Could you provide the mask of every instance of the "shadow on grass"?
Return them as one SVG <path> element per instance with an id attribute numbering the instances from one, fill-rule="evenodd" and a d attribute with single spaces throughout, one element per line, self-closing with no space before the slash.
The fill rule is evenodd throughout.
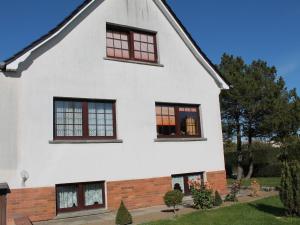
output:
<path id="1" fill-rule="evenodd" d="M 171 213 L 169 212 L 174 213 L 174 210 L 175 209 L 163 209 L 165 210 L 161 210 L 161 212 L 169 213 Z M 175 210 L 177 212 L 180 210 L 178 209 Z"/>
<path id="2" fill-rule="evenodd" d="M 255 204 L 251 203 L 248 205 L 256 209 L 265 213 L 267 213 L 277 217 L 280 217 L 285 216 L 285 212 L 284 208 L 274 206 L 265 204 Z"/>

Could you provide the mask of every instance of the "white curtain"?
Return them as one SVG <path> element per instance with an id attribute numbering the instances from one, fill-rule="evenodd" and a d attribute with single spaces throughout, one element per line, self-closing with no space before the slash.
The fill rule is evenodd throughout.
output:
<path id="1" fill-rule="evenodd" d="M 190 175 L 192 176 L 188 176 L 188 181 L 195 181 L 200 182 L 201 185 L 201 175 Z M 190 189 L 190 186 L 189 187 Z"/>
<path id="2" fill-rule="evenodd" d="M 183 193 L 185 193 L 184 184 L 184 177 L 183 176 L 179 177 L 173 177 L 172 180 L 172 186 L 174 190 L 175 184 L 179 184 L 181 188 Z"/>
<path id="3" fill-rule="evenodd" d="M 100 184 L 86 184 L 85 187 L 85 193 L 84 191 L 85 199 L 85 206 L 89 206 L 97 204 L 103 204 L 102 193 L 102 189 Z"/>
<path id="4" fill-rule="evenodd" d="M 77 197 L 76 187 L 74 186 L 66 186 L 62 187 L 58 187 L 58 191 L 59 207 L 60 209 L 64 209 L 69 208 L 76 207 L 78 206 Z"/>

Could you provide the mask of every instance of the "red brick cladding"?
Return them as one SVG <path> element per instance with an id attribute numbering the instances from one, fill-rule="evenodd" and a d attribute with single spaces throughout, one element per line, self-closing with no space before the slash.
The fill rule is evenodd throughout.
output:
<path id="1" fill-rule="evenodd" d="M 54 187 L 47 187 L 45 188 L 40 188 L 18 189 L 12 190 L 11 194 L 8 195 L 7 204 L 7 214 L 9 220 L 16 215 L 21 215 L 28 216 L 32 222 L 53 219 L 56 215 L 56 196 Z"/>
<path id="2" fill-rule="evenodd" d="M 126 205 L 129 209 L 133 209 L 149 207 L 164 204 L 163 199 L 164 194 L 168 191 L 172 189 L 171 181 L 171 177 L 162 177 L 160 178 L 142 179 L 138 180 L 116 181 L 107 183 L 107 196 L 108 208 L 112 210 L 116 210 L 119 206 L 122 199 Z"/>
<path id="3" fill-rule="evenodd" d="M 213 189 L 218 191 L 219 193 L 223 195 L 228 193 L 227 186 L 226 175 L 226 171 L 216 171 L 212 172 L 207 172 L 207 181 L 212 185 Z"/>

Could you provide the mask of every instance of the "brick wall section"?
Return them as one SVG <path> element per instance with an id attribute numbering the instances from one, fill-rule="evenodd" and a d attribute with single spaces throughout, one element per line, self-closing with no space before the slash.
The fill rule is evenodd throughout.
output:
<path id="1" fill-rule="evenodd" d="M 45 188 L 41 188 L 19 189 L 11 190 L 12 192 L 8 196 L 7 202 L 8 218 L 10 220 L 16 215 L 21 215 L 28 216 L 32 222 L 53 219 L 56 215 L 56 196 L 54 187 L 47 187 Z"/>
<path id="2" fill-rule="evenodd" d="M 159 178 L 143 179 L 138 180 L 116 181 L 107 183 L 107 188 L 108 208 L 112 210 L 116 210 L 119 206 L 122 199 L 128 209 L 133 209 L 149 207 L 157 205 L 161 205 L 164 204 L 163 199 L 164 194 L 168 191 L 172 189 L 171 181 L 171 177 L 163 177 Z"/>
<path id="3" fill-rule="evenodd" d="M 207 172 L 207 181 L 212 185 L 213 189 L 218 191 L 221 195 L 224 195 L 228 193 L 227 184 L 226 175 L 226 171 L 216 171 L 212 172 Z"/>

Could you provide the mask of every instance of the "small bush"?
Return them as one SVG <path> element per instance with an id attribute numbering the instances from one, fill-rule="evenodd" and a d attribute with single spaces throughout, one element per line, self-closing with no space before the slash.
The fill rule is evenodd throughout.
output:
<path id="1" fill-rule="evenodd" d="M 117 221 L 115 221 L 117 225 L 125 225 L 132 224 L 132 217 L 130 213 L 126 207 L 123 201 L 121 201 L 121 203 L 117 213 L 116 220 Z"/>
<path id="2" fill-rule="evenodd" d="M 194 204 L 195 207 L 199 209 L 208 209 L 213 207 L 214 199 L 212 195 L 213 192 L 212 189 L 208 183 L 204 184 L 204 185 L 202 184 L 198 181 L 192 181 L 188 184 L 191 186 L 191 191 Z"/>
<path id="3" fill-rule="evenodd" d="M 240 189 L 241 183 L 241 181 L 236 181 L 232 184 L 230 193 L 225 197 L 225 201 L 234 201 L 234 202 L 238 201 L 237 197 L 236 196 L 238 193 Z"/>
<path id="4" fill-rule="evenodd" d="M 250 196 L 255 197 L 259 196 L 259 194 L 260 188 L 261 188 L 259 183 L 255 180 L 254 179 L 251 183 L 250 189 L 251 191 Z"/>
<path id="5" fill-rule="evenodd" d="M 214 206 L 218 206 L 222 205 L 223 202 L 221 197 L 218 191 L 215 191 L 214 202 Z"/>
<path id="6" fill-rule="evenodd" d="M 164 199 L 165 204 L 169 207 L 173 207 L 174 213 L 176 213 L 176 207 L 180 204 L 182 204 L 183 194 L 181 191 L 177 190 L 172 190 L 174 191 L 170 191 L 165 194 Z"/>

